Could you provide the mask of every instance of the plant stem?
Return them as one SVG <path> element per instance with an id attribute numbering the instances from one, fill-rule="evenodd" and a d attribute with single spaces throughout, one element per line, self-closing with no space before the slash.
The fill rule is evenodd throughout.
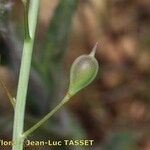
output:
<path id="1" fill-rule="evenodd" d="M 23 144 L 24 140 L 22 137 L 23 130 L 24 126 L 24 120 L 25 108 L 27 91 L 29 78 L 31 63 L 33 47 L 34 40 L 36 27 L 37 21 L 38 12 L 40 0 L 33 0 L 29 1 L 31 2 L 29 10 L 29 23 L 30 39 L 25 39 L 24 42 L 22 57 L 21 64 L 19 79 L 17 94 L 16 103 L 14 120 L 13 133 L 13 146 L 12 150 L 22 150 L 23 148 Z"/>
<path id="2" fill-rule="evenodd" d="M 72 97 L 67 93 L 61 102 L 51 111 L 43 118 L 37 123 L 25 132 L 23 134 L 23 138 L 25 138 L 33 132 L 42 125 L 52 116 L 53 116 L 53 114 L 57 112 L 67 101 L 68 103 L 68 100 Z"/>

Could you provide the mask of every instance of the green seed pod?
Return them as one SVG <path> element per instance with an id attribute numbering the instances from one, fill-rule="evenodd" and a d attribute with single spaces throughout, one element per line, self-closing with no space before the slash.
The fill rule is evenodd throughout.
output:
<path id="1" fill-rule="evenodd" d="M 75 94 L 82 89 L 88 85 L 93 81 L 97 74 L 99 66 L 98 67 L 98 63 L 94 56 L 95 56 L 95 54 L 97 47 L 98 43 L 97 42 L 93 49 L 91 53 L 88 55 L 82 55 L 77 58 L 73 63 L 71 67 L 70 76 L 70 83 L 68 92 L 70 95 L 74 95 Z"/>

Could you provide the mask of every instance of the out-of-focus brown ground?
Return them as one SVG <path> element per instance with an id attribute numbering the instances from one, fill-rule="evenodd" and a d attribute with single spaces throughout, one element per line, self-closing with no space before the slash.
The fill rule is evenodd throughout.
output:
<path id="1" fill-rule="evenodd" d="M 150 51 L 149 53 L 150 45 L 150 1 L 146 0 L 145 1 L 115 0 L 102 1 L 92 0 L 88 2 L 84 1 L 81 1 L 77 12 L 74 18 L 70 41 L 69 51 L 66 57 L 66 64 L 71 64 L 72 60 L 79 55 L 85 53 L 89 53 L 93 45 L 98 41 L 99 45 L 96 56 L 99 61 L 100 67 L 100 71 L 95 82 L 84 90 L 77 96 L 74 99 L 70 105 L 70 109 L 76 112 L 87 131 L 89 136 L 101 140 L 110 132 L 117 130 L 123 130 L 127 129 L 134 130 L 141 136 L 140 140 L 145 144 L 139 144 L 142 150 L 146 150 L 150 149 L 149 145 L 150 125 L 150 107 L 149 103 L 150 97 L 149 91 L 150 71 Z"/>
<path id="2" fill-rule="evenodd" d="M 89 53 L 94 44 L 98 41 L 99 45 L 96 56 L 99 61 L 100 67 L 100 71 L 95 82 L 94 83 L 81 92 L 78 96 L 76 96 L 69 106 L 70 110 L 76 113 L 88 133 L 89 137 L 101 140 L 110 132 L 117 130 L 134 129 L 141 137 L 139 143 L 141 149 L 146 150 L 150 149 L 149 144 L 150 116 L 149 101 L 150 97 L 149 90 L 150 60 L 149 62 L 150 55 L 149 51 L 150 47 L 150 1 L 148 0 L 141 1 L 137 0 L 133 1 L 127 0 L 109 0 L 105 1 L 91 0 L 87 1 L 81 0 L 77 11 L 73 19 L 73 23 L 72 30 L 70 34 L 69 50 L 66 56 L 65 62 L 66 70 L 69 70 L 70 65 L 75 58 L 84 53 Z M 44 9 L 40 16 L 43 18 L 43 23 L 46 24 L 47 20 Z M 48 6 L 49 2 L 45 0 L 44 3 Z"/>

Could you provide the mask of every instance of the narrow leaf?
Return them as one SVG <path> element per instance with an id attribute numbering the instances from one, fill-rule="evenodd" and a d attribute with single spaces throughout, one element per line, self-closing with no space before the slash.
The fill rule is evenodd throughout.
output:
<path id="1" fill-rule="evenodd" d="M 30 39 L 29 25 L 28 19 L 29 5 L 29 0 L 22 0 L 24 8 L 24 23 L 25 33 L 24 37 L 25 35 L 25 39 Z"/>
<path id="2" fill-rule="evenodd" d="M 8 89 L 2 80 L 0 78 L 0 83 L 3 88 L 6 95 L 13 107 L 14 109 L 15 107 L 15 102 L 16 104 L 15 99 L 16 98 L 13 98 Z"/>

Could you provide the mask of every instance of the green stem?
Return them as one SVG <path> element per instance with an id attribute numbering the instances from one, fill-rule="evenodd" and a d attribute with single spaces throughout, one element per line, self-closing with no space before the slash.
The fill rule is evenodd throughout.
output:
<path id="1" fill-rule="evenodd" d="M 22 57 L 21 64 L 19 79 L 17 94 L 16 103 L 14 120 L 13 133 L 13 146 L 12 150 L 22 150 L 23 148 L 23 144 L 24 140 L 22 137 L 23 130 L 24 126 L 24 120 L 25 108 L 27 91 L 29 78 L 31 63 L 33 47 L 34 40 L 36 27 L 37 21 L 38 12 L 40 0 L 32 0 L 30 5 L 29 12 L 29 20 L 32 20 L 29 22 L 30 36 L 32 38 L 28 39 L 25 39 L 24 42 Z"/>
<path id="2" fill-rule="evenodd" d="M 42 125 L 52 116 L 53 116 L 53 114 L 57 112 L 67 101 L 68 103 L 68 100 L 72 97 L 68 94 L 66 94 L 62 101 L 51 111 L 43 118 L 37 123 L 25 132 L 23 134 L 23 138 L 25 138 L 33 132 Z"/>

